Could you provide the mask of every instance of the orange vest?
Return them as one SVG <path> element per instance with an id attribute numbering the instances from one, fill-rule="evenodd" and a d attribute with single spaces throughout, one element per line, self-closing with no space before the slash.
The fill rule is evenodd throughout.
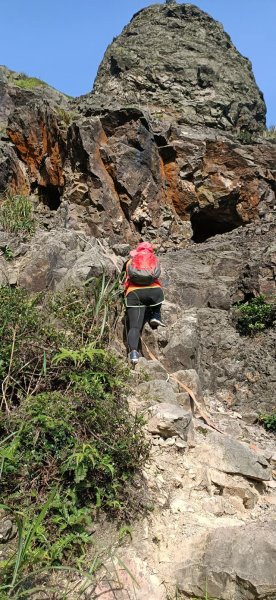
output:
<path id="1" fill-rule="evenodd" d="M 124 283 L 125 293 L 125 295 L 127 295 L 132 291 L 142 288 L 152 288 L 161 287 L 161 283 L 157 279 L 154 283 L 146 285 L 139 285 L 131 283 L 131 282 L 128 277 L 128 265 L 130 261 L 128 261 L 126 265 L 126 279 Z"/>

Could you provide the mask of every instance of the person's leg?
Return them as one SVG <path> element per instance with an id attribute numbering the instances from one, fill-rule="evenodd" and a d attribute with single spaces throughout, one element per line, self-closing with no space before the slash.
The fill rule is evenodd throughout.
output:
<path id="1" fill-rule="evenodd" d="M 146 306 L 136 306 L 134 307 L 127 307 L 128 329 L 127 339 L 128 345 L 130 352 L 134 350 L 138 351 L 139 339 L 140 334 L 144 321 L 145 312 Z"/>
<path id="2" fill-rule="evenodd" d="M 164 299 L 164 296 L 162 288 L 158 287 L 159 288 L 152 288 L 151 295 L 150 315 L 149 322 L 150 326 L 154 329 L 155 329 L 159 326 L 165 326 L 162 322 L 161 315 L 161 309 L 162 303 Z"/>
<path id="3" fill-rule="evenodd" d="M 165 325 L 162 320 L 161 313 L 161 304 L 158 306 L 154 307 L 154 308 L 149 319 L 149 324 L 151 328 L 151 329 L 155 330 L 159 327 L 165 327 Z"/>

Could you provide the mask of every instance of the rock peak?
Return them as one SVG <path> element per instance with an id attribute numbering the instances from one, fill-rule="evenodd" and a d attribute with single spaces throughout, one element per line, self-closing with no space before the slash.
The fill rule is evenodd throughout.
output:
<path id="1" fill-rule="evenodd" d="M 231 131 L 260 131 L 264 128 L 266 110 L 262 94 L 256 85 L 250 61 L 239 53 L 221 24 L 193 4 L 180 4 L 173 1 L 160 4 L 153 4 L 143 9 L 134 15 L 130 22 L 108 48 L 99 69 L 89 101 L 92 108 L 115 108 L 132 105 L 148 110 L 153 116 L 162 119 L 164 114 L 171 116 L 179 122 L 191 125 L 206 126 Z"/>

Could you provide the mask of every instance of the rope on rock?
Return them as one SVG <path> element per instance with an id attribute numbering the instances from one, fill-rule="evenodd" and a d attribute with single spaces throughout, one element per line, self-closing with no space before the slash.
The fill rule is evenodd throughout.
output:
<path id="1" fill-rule="evenodd" d="M 195 396 L 194 392 L 185 384 L 178 380 L 174 373 L 168 373 L 168 379 L 172 379 L 178 383 L 178 385 L 188 393 L 190 398 L 191 408 L 193 414 L 197 419 L 194 409 L 195 405 L 200 416 L 208 426 L 222 434 L 223 434 L 223 431 L 219 429 L 206 412 L 203 410 Z M 152 360 L 157 360 L 162 366 L 166 370 L 162 362 L 158 360 L 148 347 L 141 336 L 141 341 L 147 352 L 149 356 Z"/>

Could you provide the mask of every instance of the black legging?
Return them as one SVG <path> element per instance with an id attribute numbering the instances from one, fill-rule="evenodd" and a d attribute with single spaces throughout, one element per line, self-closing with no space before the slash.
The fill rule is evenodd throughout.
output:
<path id="1" fill-rule="evenodd" d="M 128 331 L 127 340 L 130 351 L 134 350 L 138 350 L 139 340 L 140 333 L 146 320 L 155 317 L 159 319 L 161 318 L 161 305 L 164 299 L 163 289 L 160 286 L 155 288 L 140 288 L 131 292 L 127 295 L 125 300 L 128 324 Z"/>

